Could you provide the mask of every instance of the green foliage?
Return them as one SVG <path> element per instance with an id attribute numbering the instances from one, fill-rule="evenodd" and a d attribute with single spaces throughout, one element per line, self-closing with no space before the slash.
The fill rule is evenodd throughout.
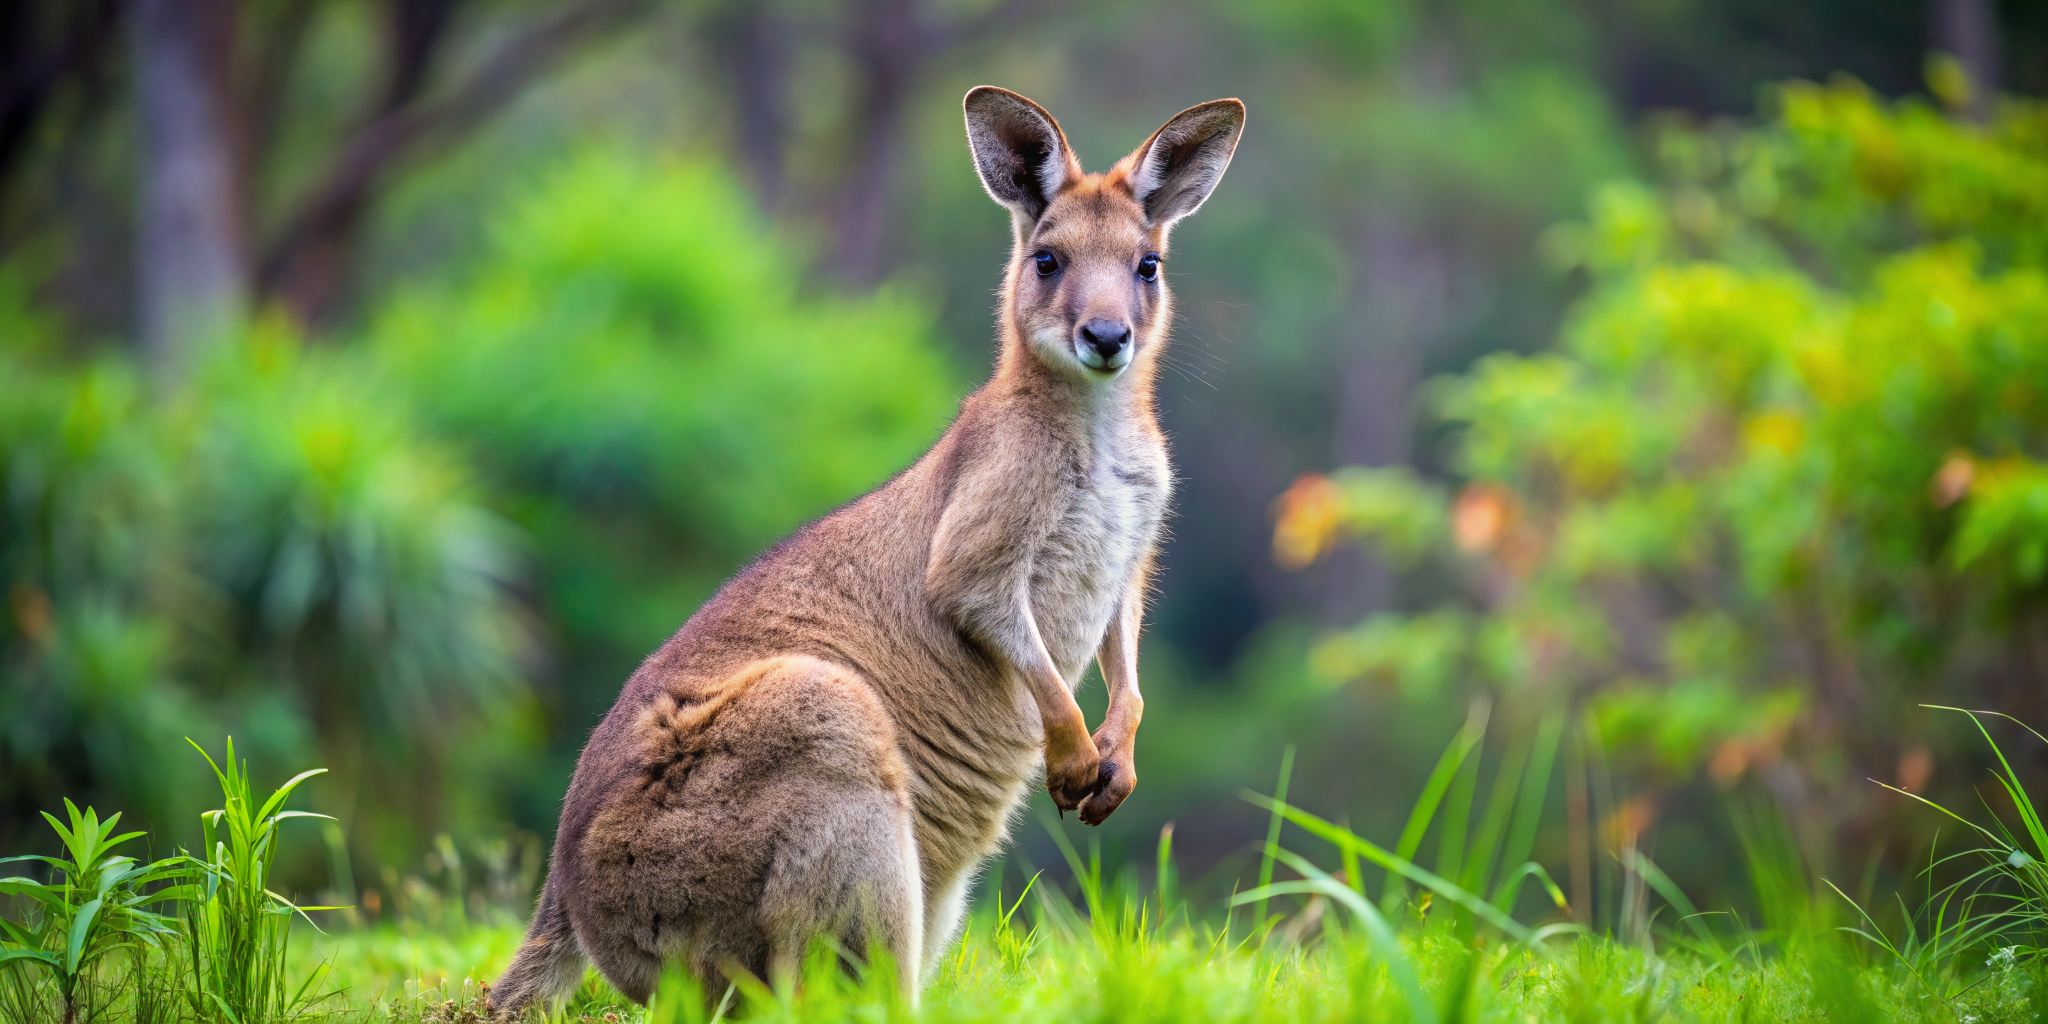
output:
<path id="1" fill-rule="evenodd" d="M 702 164 L 661 164 L 594 149 L 558 167 L 504 214 L 489 255 L 461 280 L 402 293 L 372 327 L 369 348 L 438 432 L 463 444 L 535 543 L 552 623 L 606 691 L 738 564 L 810 516 L 861 493 L 909 463 L 935 437 L 957 389 L 919 306 L 889 293 L 857 301 L 800 294 L 800 257 L 753 218 L 749 199 L 721 174 Z"/>
<path id="2" fill-rule="evenodd" d="M 311 769 L 288 780 L 257 806 L 244 765 L 237 761 L 231 737 L 224 756 L 225 768 L 194 744 L 213 770 L 222 791 L 225 807 L 205 814 L 197 890 L 187 904 L 181 922 L 190 969 L 187 997 L 193 1020 L 210 1024 L 284 1024 L 310 1016 L 323 996 L 314 990 L 326 971 L 315 967 L 294 987 L 288 968 L 292 918 L 305 912 L 269 888 L 280 843 L 279 824 L 286 819 L 327 816 L 282 809 L 294 787 L 327 769 Z"/>
<path id="3" fill-rule="evenodd" d="M 170 401 L 143 395 L 126 360 L 100 359 L 77 365 L 36 350 L 32 336 L 0 354 L 11 390 L 0 461 L 11 495 L 0 563 L 16 612 L 0 673 L 0 698 L 11 710 L 0 744 L 1 786 L 10 805 L 30 804 L 77 772 L 160 822 L 192 805 L 198 788 L 161 738 L 203 718 L 243 722 L 263 736 L 270 755 L 306 743 L 314 731 L 396 807 L 434 798 L 418 784 L 437 737 L 513 686 L 525 628 L 507 591 L 515 550 L 506 529 L 476 503 L 465 469 L 409 425 L 408 411 L 377 387 L 362 359 L 301 350 L 293 338 L 261 332 L 223 350 L 187 392 Z"/>
<path id="4" fill-rule="evenodd" d="M 268 662 L 256 671 L 284 675 L 320 728 L 343 730 L 386 757 L 415 759 L 409 748 L 447 739 L 446 724 L 471 708 L 508 697 L 516 684 L 527 638 L 507 589 L 518 580 L 519 541 L 506 523 L 482 505 L 474 474 L 449 447 L 427 435 L 379 367 L 361 358 L 301 347 L 293 338 L 257 333 L 243 350 L 211 367 L 191 428 L 193 487 L 188 515 L 201 568 L 226 599 L 234 647 L 216 654 L 227 659 L 253 653 Z"/>
<path id="5" fill-rule="evenodd" d="M 26 823 L 64 785 L 58 765 L 85 763 L 106 792 L 126 794 L 125 803 L 155 812 L 167 799 L 160 766 L 176 763 L 162 737 L 187 714 L 182 693 L 162 684 L 171 671 L 179 620 L 165 611 L 192 608 L 195 580 L 180 555 L 176 517 L 178 480 L 160 454 L 132 366 L 104 360 L 57 372 L 48 353 L 56 338 L 51 326 L 28 312 L 13 288 L 0 283 L 0 482 L 0 571 L 12 613 L 0 622 L 0 776 L 0 798 Z"/>
<path id="6" fill-rule="evenodd" d="M 193 898 L 188 857 L 175 857 L 146 864 L 112 850 L 143 835 L 140 831 L 114 835 L 121 815 L 117 813 L 102 821 L 91 807 L 82 812 L 67 798 L 68 825 L 46 812 L 43 816 L 64 845 L 62 856 L 29 855 L 0 858 L 0 863 L 40 862 L 58 879 L 44 884 L 25 877 L 0 878 L 0 895 L 18 897 L 31 908 L 24 922 L 0 920 L 7 939 L 0 942 L 0 1000 L 12 1015 L 21 1014 L 37 1000 L 37 984 L 28 974 L 31 967 L 47 971 L 61 1005 L 64 1024 L 72 1024 L 83 1008 L 88 1021 L 103 1002 L 93 990 L 103 960 L 117 951 L 156 947 L 175 932 L 173 920 L 149 907 Z"/>
<path id="7" fill-rule="evenodd" d="M 2048 580 L 2048 402 L 2040 392 L 2048 377 L 2048 120 L 2039 104 L 2008 100 L 1995 123 L 1979 129 L 1911 101 L 1889 106 L 1847 82 L 1783 87 L 1774 120 L 1757 128 L 1665 126 L 1655 144 L 1668 176 L 1658 188 L 1620 183 L 1594 194 L 1588 221 L 1552 231 L 1545 251 L 1592 279 L 1554 354 L 1488 356 L 1466 375 L 1436 384 L 1440 413 L 1459 428 L 1454 457 L 1469 481 L 1457 494 L 1419 495 L 1403 507 L 1441 510 L 1431 522 L 1388 519 L 1376 494 L 1415 489 L 1399 471 L 1350 471 L 1321 518 L 1285 503 L 1277 539 L 1318 551 L 1334 537 L 1368 535 L 1399 552 L 1417 535 L 1441 538 L 1426 562 L 1466 580 L 1466 596 L 1445 609 L 1379 619 L 1326 644 L 1315 665 L 1332 679 L 1387 676 L 1420 693 L 1469 678 L 1536 704 L 1583 703 L 1600 739 L 1668 781 L 1708 768 L 1723 780 L 1792 756 L 1819 780 L 1843 781 L 1837 729 L 1884 733 L 1883 712 L 1917 693 L 2024 670 L 2024 632 L 2037 627 Z"/>
<path id="8" fill-rule="evenodd" d="M 12 1024 L 49 1024 L 51 996 L 62 1009 L 62 1024 L 114 1015 L 137 1024 L 278 1024 L 305 1019 L 332 993 L 314 994 L 325 968 L 303 969 L 291 961 L 291 918 L 319 908 L 300 908 L 271 889 L 280 842 L 278 824 L 293 817 L 326 817 L 282 808 L 295 787 L 325 769 L 302 772 L 256 804 L 247 773 L 229 739 L 224 767 L 200 750 L 220 786 L 225 806 L 203 816 L 202 851 L 144 864 L 111 850 L 145 835 L 139 831 L 115 835 L 119 813 L 102 822 L 91 808 L 81 813 L 67 798 L 69 825 L 44 815 L 65 846 L 63 856 L 18 856 L 0 862 L 40 862 L 54 872 L 51 883 L 20 877 L 0 878 L 0 896 L 16 897 L 30 910 L 23 922 L 0 920 L 0 1019 Z M 107 967 L 116 952 L 124 955 L 118 970 Z"/>
<path id="9" fill-rule="evenodd" d="M 909 462 L 935 435 L 956 389 L 919 305 L 897 295 L 848 300 L 799 292 L 801 256 L 752 220 L 745 196 L 713 169 L 590 150 L 534 182 L 494 223 L 495 244 L 476 266 L 411 284 L 374 317 L 359 345 L 316 344 L 269 320 L 222 346 L 177 394 L 150 395 L 126 356 L 73 357 L 58 325 L 36 317 L 13 276 L 0 275 L 0 576 L 11 610 L 0 630 L 0 801 L 25 815 L 51 792 L 90 790 L 161 822 L 188 814 L 200 784 L 161 737 L 232 725 L 258 763 L 280 763 L 314 746 L 350 783 L 335 795 L 370 863 L 412 856 L 436 831 L 497 828 L 515 802 L 552 809 L 564 764 L 621 677 L 739 563 L 806 517 L 855 496 Z M 573 677 L 543 689 L 555 664 Z M 556 760 L 535 756 L 552 737 Z"/>

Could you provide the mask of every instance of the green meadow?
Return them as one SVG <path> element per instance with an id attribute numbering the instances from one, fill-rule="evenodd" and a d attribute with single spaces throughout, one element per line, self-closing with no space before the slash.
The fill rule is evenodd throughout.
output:
<path id="1" fill-rule="evenodd" d="M 1271 815 L 1255 886 L 1208 905 L 1184 897 L 1167 828 L 1148 869 L 1106 866 L 1098 846 L 1078 850 L 1057 821 L 1046 822 L 1065 859 L 1064 885 L 1034 871 L 1018 890 L 987 893 L 913 1004 L 880 953 L 817 945 L 799 977 L 699 979 L 673 968 L 645 1008 L 622 998 L 595 973 L 549 1018 L 581 1024 L 692 1024 L 721 1019 L 812 1021 L 1383 1021 L 1436 1024 L 1482 1021 L 1683 1021 L 2024 1022 L 2048 1010 L 2048 965 L 2037 953 L 2048 919 L 2048 829 L 1989 730 L 1983 733 L 2021 827 L 1978 822 L 1927 802 L 1926 812 L 1950 819 L 1961 842 L 1930 850 L 1920 890 L 1876 896 L 1810 873 L 1786 822 L 1730 809 L 1744 854 L 1753 911 L 1696 907 L 1647 856 L 1631 852 L 1619 865 L 1625 893 L 1612 920 L 1588 923 L 1529 853 L 1554 750 L 1505 766 L 1486 800 L 1472 801 L 1477 737 L 1463 734 L 1444 753 L 1395 846 L 1383 845 L 1273 797 L 1245 794 Z M 48 819 L 63 853 L 11 861 L 46 868 L 50 882 L 14 875 L 0 883 L 28 912 L 8 922 L 0 1016 L 20 1024 L 298 1024 L 322 1019 L 451 1023 L 488 1020 L 487 987 L 520 944 L 520 905 L 494 904 L 465 884 L 459 850 L 442 845 L 442 891 L 413 876 L 382 922 L 367 922 L 361 907 L 304 907 L 266 887 L 277 854 L 322 816 L 289 809 L 291 790 L 323 773 L 307 771 L 268 795 L 253 787 L 230 745 L 214 767 L 224 806 L 207 814 L 200 847 L 146 863 L 119 851 L 147 838 L 67 803 L 68 820 Z M 1437 853 L 1433 870 L 1415 857 L 1425 843 Z"/>

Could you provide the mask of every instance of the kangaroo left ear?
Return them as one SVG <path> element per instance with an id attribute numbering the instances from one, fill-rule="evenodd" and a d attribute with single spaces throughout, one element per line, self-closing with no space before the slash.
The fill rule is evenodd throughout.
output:
<path id="1" fill-rule="evenodd" d="M 1143 205 L 1148 221 L 1155 225 L 1168 224 L 1195 212 L 1210 195 L 1228 166 L 1242 132 L 1246 111 L 1242 102 L 1231 97 L 1193 106 L 1169 120 L 1123 162 L 1128 166 L 1128 180 L 1134 197 Z"/>

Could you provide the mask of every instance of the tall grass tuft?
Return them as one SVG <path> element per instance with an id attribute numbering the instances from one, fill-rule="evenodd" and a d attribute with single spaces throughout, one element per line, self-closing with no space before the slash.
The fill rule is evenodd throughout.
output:
<path id="1" fill-rule="evenodd" d="M 267 887 L 279 844 L 279 824 L 290 818 L 324 818 L 328 816 L 282 809 L 293 788 L 326 769 L 304 771 L 273 791 L 260 806 L 255 800 L 244 763 L 237 761 L 231 737 L 221 764 L 193 743 L 212 768 L 223 792 L 224 807 L 202 815 L 204 848 L 195 862 L 199 870 L 196 895 L 182 921 L 190 965 L 188 1004 L 196 1020 L 210 1024 L 285 1024 L 308 1017 L 329 994 L 315 992 L 327 966 L 314 967 L 297 986 L 291 984 L 287 970 L 291 918 L 313 908 L 301 908 Z"/>
<path id="2" fill-rule="evenodd" d="M 1902 911 L 1903 925 L 1888 934 L 1865 908 L 1835 889 L 1860 915 L 1860 925 L 1847 929 L 1889 953 L 1912 977 L 1927 997 L 1947 1001 L 1996 978 L 2048 975 L 2048 826 L 2004 751 L 1987 727 L 1986 718 L 2010 720 L 2047 745 L 2048 737 L 2005 713 L 1923 704 L 1930 709 L 1968 714 L 1993 754 L 1998 766 L 1992 775 L 2019 820 L 2017 830 L 1991 813 L 1983 825 L 1925 797 L 1882 783 L 1877 784 L 1935 810 L 1958 823 L 1983 843 L 1948 855 L 1933 849 L 1922 875 L 1929 885 L 1918 913 Z M 1975 861 L 1976 867 L 1955 882 L 1936 888 L 1932 880 L 1939 869 Z M 2048 977 L 2037 977 L 2027 989 L 2030 998 L 2048 1007 Z"/>

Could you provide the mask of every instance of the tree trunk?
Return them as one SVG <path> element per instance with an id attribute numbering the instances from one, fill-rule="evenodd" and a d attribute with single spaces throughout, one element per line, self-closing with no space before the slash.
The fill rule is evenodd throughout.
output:
<path id="1" fill-rule="evenodd" d="M 247 293 L 234 154 L 225 101 L 235 25 L 234 0 L 137 0 L 131 27 L 142 159 L 137 234 L 139 336 L 144 356 L 160 386 L 176 385 L 204 347 L 226 336 L 242 315 Z"/>
<path id="2" fill-rule="evenodd" d="M 438 55 L 447 49 L 446 31 L 458 0 L 390 0 L 390 73 L 364 124 L 341 145 L 266 248 L 255 278 L 263 296 L 278 296 L 303 324 L 330 316 L 354 269 L 360 235 L 386 181 L 403 165 L 430 150 L 452 146 L 495 115 L 574 48 L 647 8 L 647 0 L 595 0 L 547 5 L 527 25 L 501 39 L 460 82 L 429 90 Z"/>
<path id="3" fill-rule="evenodd" d="M 1981 122 L 1988 120 L 1993 109 L 2000 78 L 1999 43 L 1994 0 L 1932 0 L 1932 31 L 1934 48 L 1955 57 L 1968 78 L 1969 94 L 1964 113 L 1970 119 Z"/>
<path id="4" fill-rule="evenodd" d="M 336 310 L 350 285 L 364 222 L 371 206 L 375 185 L 374 178 L 362 188 L 340 197 L 307 222 L 305 232 L 277 266 L 266 266 L 259 284 L 267 295 L 275 294 L 300 324 L 320 324 Z M 363 121 L 368 126 L 393 117 L 419 102 L 443 47 L 457 0 L 391 0 L 385 9 L 385 81 Z"/>
<path id="5" fill-rule="evenodd" d="M 763 209 L 774 210 L 782 199 L 788 129 L 789 27 L 769 2 L 742 2 L 718 14 L 709 30 L 733 92 L 734 140 Z"/>
<path id="6" fill-rule="evenodd" d="M 842 182 L 835 219 L 836 250 L 834 268 L 840 278 L 857 286 L 879 282 L 892 266 L 887 251 L 891 240 L 892 188 L 903 139 L 903 119 L 911 88 L 927 54 L 917 0 L 858 0 L 849 12 L 847 51 L 860 75 L 860 89 L 856 98 L 854 155 Z"/>

